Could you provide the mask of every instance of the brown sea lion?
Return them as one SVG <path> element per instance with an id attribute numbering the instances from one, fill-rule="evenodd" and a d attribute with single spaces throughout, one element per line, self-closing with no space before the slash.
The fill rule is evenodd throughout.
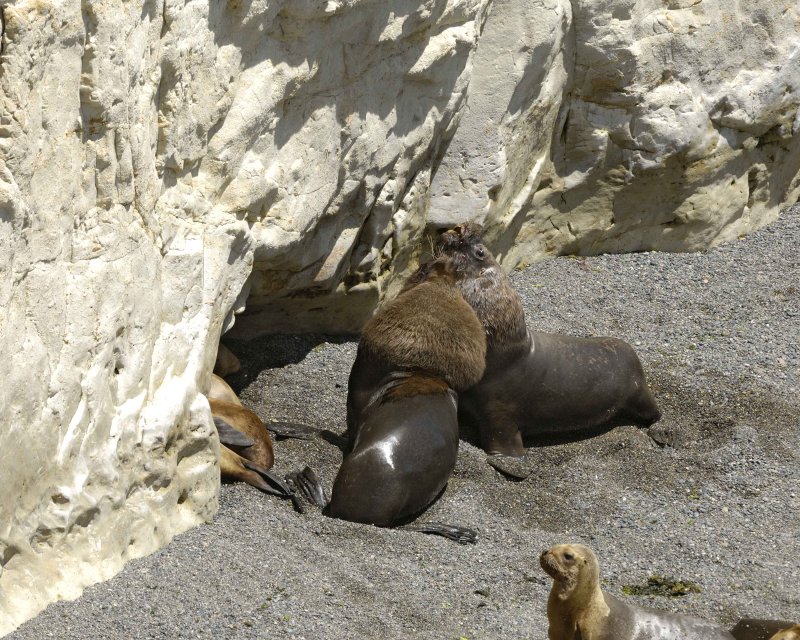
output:
<path id="1" fill-rule="evenodd" d="M 440 235 L 436 252 L 454 259 L 458 284 L 464 298 L 473 308 L 486 330 L 487 342 L 486 370 L 480 382 L 459 397 L 462 416 L 478 424 L 482 448 L 488 453 L 522 456 L 526 441 L 542 436 L 565 436 L 576 432 L 598 430 L 624 425 L 648 426 L 660 419 L 661 414 L 646 382 L 642 366 L 634 350 L 627 342 L 614 338 L 583 338 L 527 330 L 521 299 L 491 253 L 481 242 L 481 227 L 468 222 Z"/>
<path id="2" fill-rule="evenodd" d="M 348 435 L 352 448 L 345 456 L 334 483 L 326 514 L 342 519 L 388 527 L 406 523 L 430 506 L 443 491 L 455 465 L 458 447 L 457 392 L 477 382 L 483 373 L 486 349 L 483 327 L 455 285 L 453 263 L 446 257 L 422 266 L 397 297 L 384 305 L 364 327 L 348 385 Z M 474 532 L 457 527 L 426 523 L 414 525 L 415 529 L 447 536 L 462 542 L 474 542 Z"/>
<path id="3" fill-rule="evenodd" d="M 778 620 L 750 619 L 743 619 L 737 623 L 737 625 L 731 629 L 731 633 L 736 640 L 800 640 L 800 626 L 790 622 Z"/>
<path id="4" fill-rule="evenodd" d="M 214 369 L 214 373 L 223 377 L 233 374 L 239 371 L 241 367 L 241 364 L 238 358 L 226 346 L 219 342 Z"/>
<path id="5" fill-rule="evenodd" d="M 217 374 L 213 374 L 212 373 L 208 391 L 205 395 L 210 401 L 211 399 L 229 402 L 243 406 L 238 396 L 230 386 Z"/>
<path id="6" fill-rule="evenodd" d="M 598 560 L 590 548 L 578 544 L 560 544 L 542 553 L 540 563 L 545 572 L 553 578 L 553 585 L 547 602 L 548 640 L 734 640 L 734 636 L 721 626 L 692 617 L 628 604 L 602 591 L 600 587 Z"/>
<path id="7" fill-rule="evenodd" d="M 236 394 L 220 379 L 213 375 L 211 388 L 207 397 L 216 428 L 220 439 L 220 474 L 225 479 L 243 481 L 264 492 L 285 497 L 292 497 L 292 491 L 284 481 L 268 471 L 274 464 L 274 454 L 271 440 L 264 424 L 255 413 L 242 406 Z"/>
<path id="8" fill-rule="evenodd" d="M 800 624 L 798 624 L 780 631 L 773 636 L 770 640 L 800 640 Z"/>

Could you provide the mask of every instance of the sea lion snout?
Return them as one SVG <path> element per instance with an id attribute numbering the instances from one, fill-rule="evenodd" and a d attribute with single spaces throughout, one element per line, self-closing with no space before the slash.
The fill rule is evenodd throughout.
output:
<path id="1" fill-rule="evenodd" d="M 543 570 L 554 579 L 559 578 L 561 574 L 557 562 L 557 560 L 552 552 L 552 548 L 542 552 L 540 556 L 540 564 Z"/>

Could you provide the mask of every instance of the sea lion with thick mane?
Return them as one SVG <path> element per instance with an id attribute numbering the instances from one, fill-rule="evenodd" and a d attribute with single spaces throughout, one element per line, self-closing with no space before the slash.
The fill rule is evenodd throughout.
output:
<path id="1" fill-rule="evenodd" d="M 524 455 L 526 440 L 542 436 L 562 437 L 576 432 L 601 430 L 623 425 L 649 426 L 660 419 L 661 414 L 646 382 L 641 362 L 632 347 L 622 340 L 608 337 L 584 338 L 528 330 L 520 298 L 501 267 L 481 241 L 481 226 L 471 223 L 465 223 L 441 234 L 436 245 L 436 254 L 451 257 L 456 265 L 456 278 L 463 297 L 473 308 L 486 331 L 487 347 L 486 370 L 480 382 L 460 396 L 460 409 L 464 417 L 477 423 L 483 448 L 488 454 Z"/>
<path id="2" fill-rule="evenodd" d="M 590 548 L 577 544 L 559 544 L 541 554 L 540 563 L 545 572 L 553 578 L 553 585 L 547 602 L 548 630 L 548 640 L 734 640 L 734 636 L 721 626 L 692 617 L 628 604 L 601 590 L 599 564 L 597 558 Z"/>
<path id="3" fill-rule="evenodd" d="M 486 347 L 483 328 L 472 309 L 463 299 L 455 283 L 453 262 L 448 258 L 441 258 L 420 267 L 397 297 L 385 304 L 364 327 L 348 383 L 347 432 L 351 448 L 344 458 L 335 480 L 326 513 L 332 517 L 386 527 L 408 523 L 430 506 L 444 490 L 456 462 L 459 440 L 457 412 L 457 393 L 476 383 L 483 373 Z M 426 522 L 410 527 L 467 542 L 474 542 L 474 531 Z M 307 478 L 294 478 L 304 485 Z"/>

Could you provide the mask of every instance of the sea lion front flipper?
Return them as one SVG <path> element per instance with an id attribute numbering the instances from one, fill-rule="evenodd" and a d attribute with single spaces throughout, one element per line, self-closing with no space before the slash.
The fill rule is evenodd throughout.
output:
<path id="1" fill-rule="evenodd" d="M 324 509 L 328 505 L 328 500 L 323 488 L 315 474 L 311 468 L 306 466 L 303 470 L 287 474 L 286 480 L 313 505 Z"/>
<path id="2" fill-rule="evenodd" d="M 423 522 L 406 525 L 400 528 L 405 530 L 425 533 L 443 536 L 460 544 L 475 544 L 477 540 L 477 532 L 469 528 L 430 522 Z"/>
<path id="3" fill-rule="evenodd" d="M 219 439 L 221 443 L 228 446 L 247 447 L 253 446 L 255 442 L 247 436 L 238 430 L 222 418 L 218 416 L 213 416 L 214 422 L 217 429 Z"/>
<path id="4" fill-rule="evenodd" d="M 529 462 L 523 457 L 510 456 L 503 454 L 491 454 L 486 457 L 487 463 L 507 477 L 513 480 L 520 481 L 529 477 L 533 471 Z"/>
<path id="5" fill-rule="evenodd" d="M 294 492 L 282 479 L 259 465 L 242 457 L 242 462 L 247 469 L 255 472 L 265 480 L 266 488 L 259 487 L 264 491 L 273 495 L 286 498 L 292 498 Z"/>
<path id="6" fill-rule="evenodd" d="M 268 430 L 278 436 L 284 438 L 302 439 L 304 440 L 313 439 L 319 435 L 320 430 L 314 427 L 298 423 L 278 421 L 271 421 L 265 423 Z"/>

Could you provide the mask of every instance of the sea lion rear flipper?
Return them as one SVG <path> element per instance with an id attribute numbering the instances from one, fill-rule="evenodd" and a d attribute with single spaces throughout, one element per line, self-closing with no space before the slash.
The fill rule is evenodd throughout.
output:
<path id="1" fill-rule="evenodd" d="M 439 535 L 462 544 L 475 544 L 477 540 L 477 532 L 469 528 L 430 522 L 425 522 L 421 523 L 416 523 L 403 526 L 402 529 L 406 530 Z"/>
<path id="2" fill-rule="evenodd" d="M 214 416 L 213 418 L 219 437 L 221 443 L 228 446 L 247 447 L 253 446 L 256 443 L 246 435 L 239 431 L 229 423 L 219 416 Z"/>
<path id="3" fill-rule="evenodd" d="M 298 423 L 278 421 L 265 422 L 268 430 L 278 436 L 284 438 L 302 439 L 305 440 L 311 439 L 319 435 L 320 430 L 314 427 Z"/>
<path id="4" fill-rule="evenodd" d="M 286 475 L 286 479 L 288 483 L 308 500 L 313 505 L 322 508 L 326 507 L 328 503 L 327 497 L 318 479 L 313 471 L 310 467 L 306 466 L 302 471 L 294 472 Z"/>
<path id="5" fill-rule="evenodd" d="M 487 455 L 486 460 L 488 464 L 510 479 L 518 481 L 528 478 L 532 472 L 531 463 L 527 461 L 524 457 L 509 456 L 504 454 Z"/>
<path id="6" fill-rule="evenodd" d="M 242 457 L 242 461 L 245 467 L 259 474 L 265 481 L 266 488 L 260 487 L 264 491 L 280 497 L 292 498 L 294 493 L 284 480 L 257 464 Z"/>

